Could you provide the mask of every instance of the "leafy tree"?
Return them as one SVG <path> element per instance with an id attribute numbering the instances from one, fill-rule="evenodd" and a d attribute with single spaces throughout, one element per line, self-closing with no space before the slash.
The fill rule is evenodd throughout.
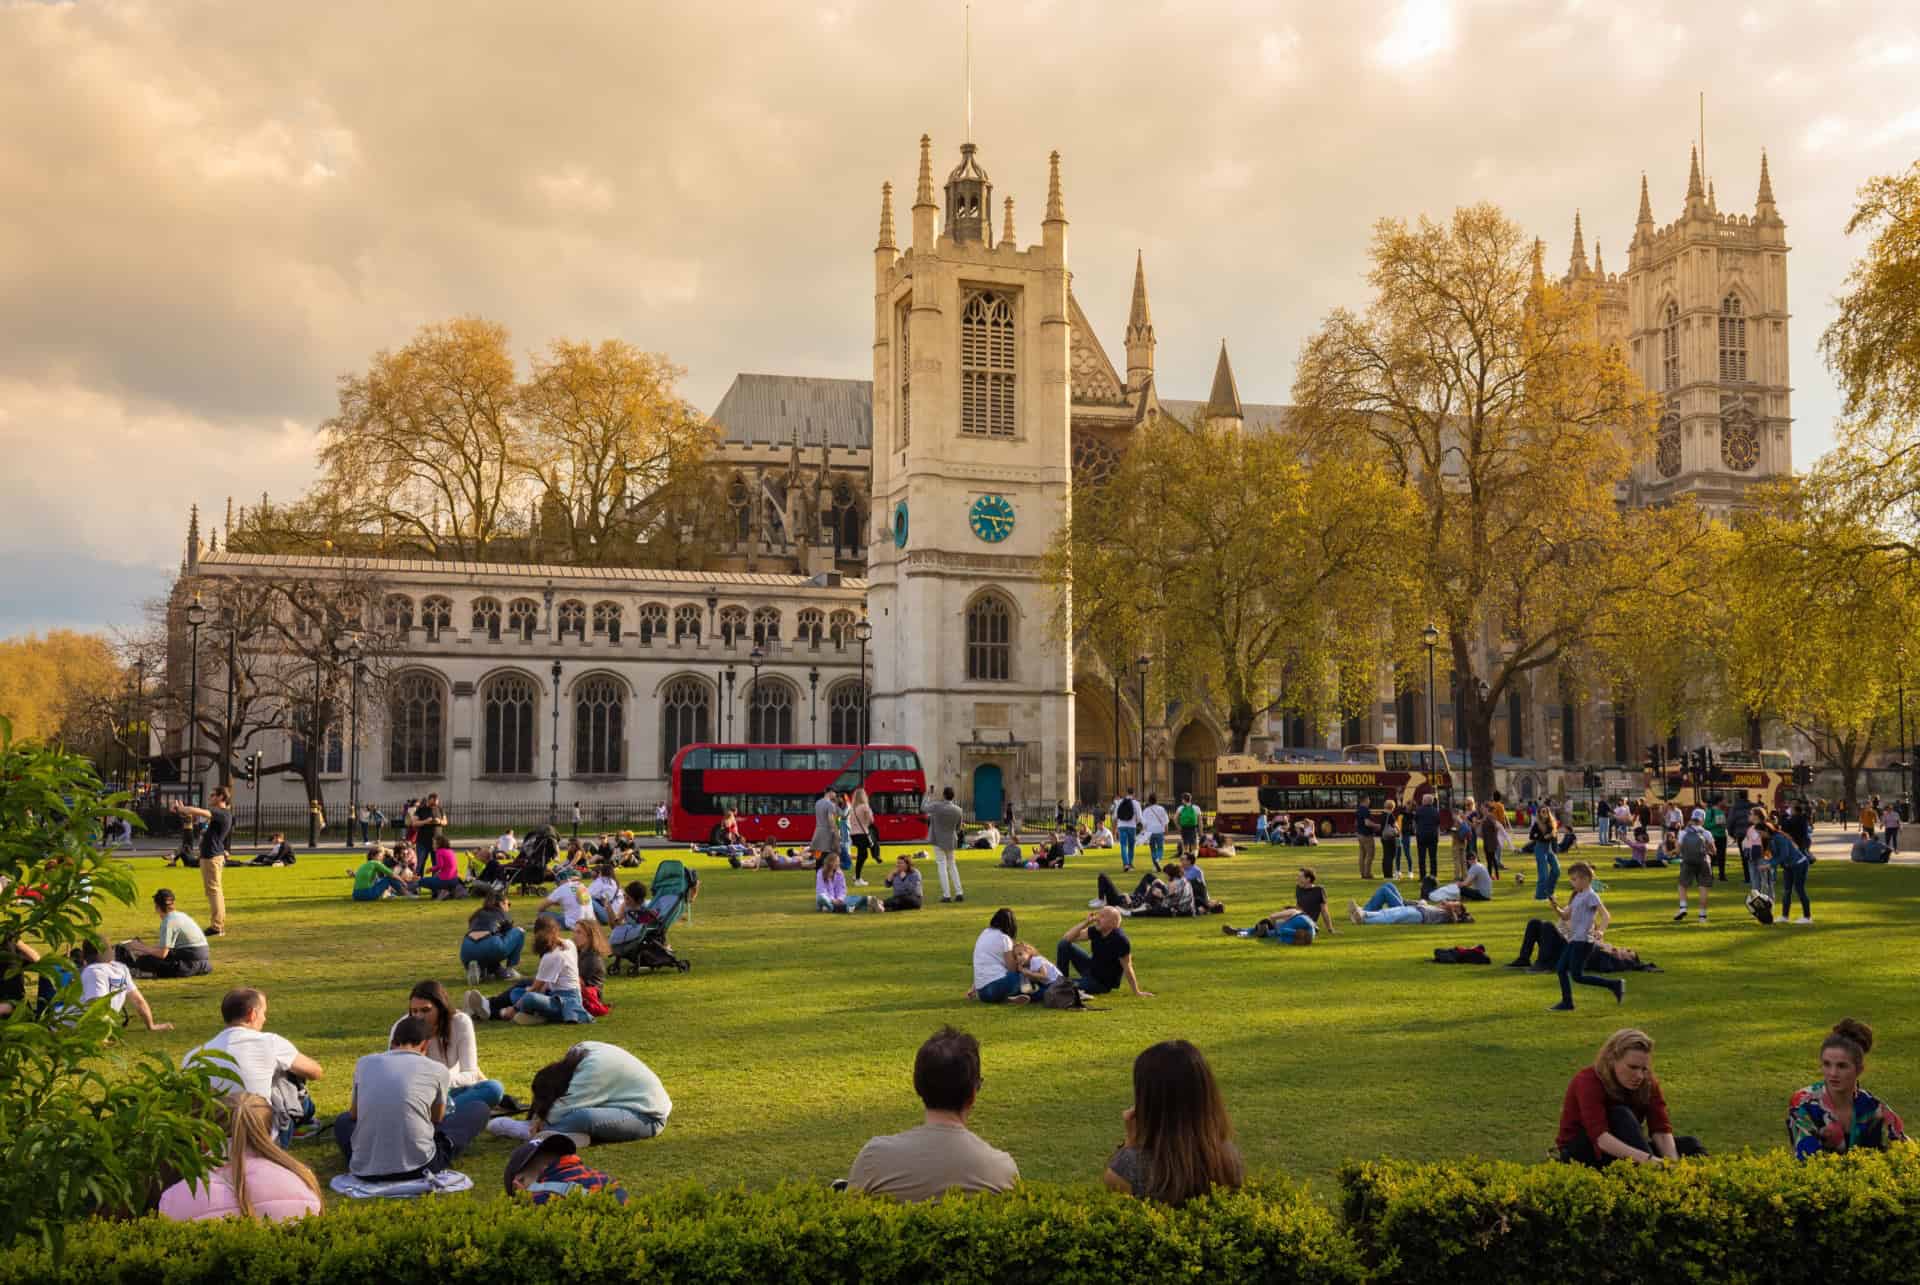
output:
<path id="1" fill-rule="evenodd" d="M 95 1213 L 124 1214 L 144 1210 L 163 1175 L 199 1179 L 218 1163 L 221 1141 L 208 1067 L 180 1071 L 161 1053 L 108 1057 L 121 1025 L 104 1003 L 81 1008 L 77 975 L 61 954 L 99 934 L 101 897 L 131 902 L 135 884 L 126 864 L 108 859 L 95 843 L 107 815 L 119 815 L 123 796 L 105 796 L 87 760 L 34 741 L 14 740 L 10 723 L 0 717 L 0 942 L 31 944 L 42 956 L 31 964 L 8 948 L 0 969 L 20 974 L 30 997 L 42 981 L 54 988 L 49 1005 L 21 1004 L 0 1025 L 0 1244 L 37 1236 L 58 1256 L 68 1224 Z"/>
<path id="2" fill-rule="evenodd" d="M 1838 304 L 1838 314 L 1822 336 L 1822 348 L 1843 389 L 1846 412 L 1867 422 L 1913 422 L 1920 417 L 1920 161 L 1903 174 L 1873 178 L 1861 189 L 1859 202 L 1847 227 L 1848 234 L 1871 229 L 1874 235 L 1865 256 L 1853 266 Z"/>
<path id="3" fill-rule="evenodd" d="M 1441 625 L 1459 719 L 1464 723 L 1476 792 L 1492 790 L 1493 716 L 1513 687 L 1571 669 L 1595 645 L 1646 627 L 1631 605 L 1651 593 L 1684 588 L 1679 572 L 1707 526 L 1690 507 L 1623 510 L 1615 497 L 1636 459 L 1651 448 L 1652 401 L 1618 351 L 1598 338 L 1591 299 L 1582 288 L 1548 285 L 1540 275 L 1538 249 L 1493 205 L 1459 209 L 1448 224 L 1385 219 L 1376 225 L 1369 280 L 1375 296 L 1365 315 L 1337 309 L 1303 347 L 1294 388 L 1303 424 L 1316 440 L 1364 444 L 1376 453 L 1413 518 L 1413 533 L 1397 552 L 1419 583 L 1417 598 Z"/>
<path id="4" fill-rule="evenodd" d="M 10 718 L 22 737 L 57 741 L 72 748 L 101 749 L 112 740 L 117 727 L 108 713 L 124 703 L 125 678 L 111 643 L 102 635 L 55 629 L 43 635 L 28 635 L 0 641 L 0 716 Z"/>
<path id="5" fill-rule="evenodd" d="M 1107 483 L 1077 492 L 1070 523 L 1057 535 L 1047 565 L 1060 595 L 1055 628 L 1073 627 L 1121 672 L 1143 649 L 1157 656 L 1153 679 L 1161 691 L 1206 691 L 1226 713 L 1233 751 L 1243 751 L 1256 719 L 1277 709 L 1319 713 L 1330 704 L 1363 700 L 1396 632 L 1390 620 L 1400 573 L 1405 508 L 1378 462 L 1328 449 L 1303 458 L 1304 443 L 1291 432 L 1245 433 L 1205 424 L 1192 428 L 1163 416 L 1142 427 Z"/>

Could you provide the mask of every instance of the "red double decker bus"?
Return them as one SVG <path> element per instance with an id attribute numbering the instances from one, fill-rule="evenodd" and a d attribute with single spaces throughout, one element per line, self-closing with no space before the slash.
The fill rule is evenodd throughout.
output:
<path id="1" fill-rule="evenodd" d="M 673 758 L 670 773 L 670 838 L 681 841 L 707 843 L 729 810 L 736 814 L 743 837 L 748 841 L 805 844 L 813 834 L 815 803 L 827 787 L 847 792 L 864 787 L 875 815 L 875 830 L 881 842 L 920 842 L 928 837 L 928 819 L 924 807 L 926 779 L 916 751 L 907 746 L 693 744 L 683 747 Z"/>

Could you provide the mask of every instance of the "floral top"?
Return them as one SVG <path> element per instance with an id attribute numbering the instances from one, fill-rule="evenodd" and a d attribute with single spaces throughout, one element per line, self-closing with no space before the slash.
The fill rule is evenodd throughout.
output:
<path id="1" fill-rule="evenodd" d="M 1825 1082 L 1817 1082 L 1793 1094 L 1786 1119 L 1790 1144 L 1796 1157 L 1804 1160 L 1823 1151 L 1842 1152 L 1857 1148 L 1883 1149 L 1892 1142 L 1905 1140 L 1904 1126 L 1898 1114 L 1863 1088 L 1856 1088 L 1851 1127 L 1843 1133 L 1841 1125 L 1827 1107 Z"/>

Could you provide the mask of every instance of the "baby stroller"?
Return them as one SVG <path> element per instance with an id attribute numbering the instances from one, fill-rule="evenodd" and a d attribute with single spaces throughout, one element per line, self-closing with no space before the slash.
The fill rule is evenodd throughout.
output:
<path id="1" fill-rule="evenodd" d="M 502 872 L 507 883 L 513 888 L 526 892 L 542 887 L 550 881 L 550 867 L 559 856 L 559 842 L 551 826 L 539 825 L 528 832 L 514 857 L 504 863 Z"/>
<path id="2" fill-rule="evenodd" d="M 684 973 L 690 970 L 691 964 L 675 955 L 668 939 L 669 929 L 681 916 L 697 885 L 697 877 L 679 861 L 670 859 L 663 862 L 656 868 L 651 898 L 645 906 L 650 918 L 644 923 L 623 922 L 610 933 L 613 952 L 611 964 L 615 971 L 621 963 L 627 964 L 631 974 L 636 975 L 643 969 L 672 968 Z"/>

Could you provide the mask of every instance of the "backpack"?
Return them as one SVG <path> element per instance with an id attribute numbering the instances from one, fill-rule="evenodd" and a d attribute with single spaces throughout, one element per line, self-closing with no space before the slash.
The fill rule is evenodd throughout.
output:
<path id="1" fill-rule="evenodd" d="M 1696 860 L 1704 859 L 1705 851 L 1703 839 L 1699 830 L 1691 826 L 1681 832 L 1678 846 L 1683 859 Z"/>
<path id="2" fill-rule="evenodd" d="M 1178 818 L 1179 825 L 1184 828 L 1197 827 L 1199 820 L 1199 811 L 1193 804 L 1186 804 L 1179 809 Z"/>
<path id="3" fill-rule="evenodd" d="M 1129 798 L 1122 798 L 1116 806 L 1115 813 L 1116 819 L 1123 824 L 1131 822 L 1135 819 L 1136 812 L 1133 800 Z"/>
<path id="4" fill-rule="evenodd" d="M 1445 964 L 1490 964 L 1490 959 L 1483 944 L 1469 947 L 1442 947 L 1433 949 L 1434 962 Z"/>
<path id="5" fill-rule="evenodd" d="M 1756 920 L 1763 925 L 1771 925 L 1773 921 L 1773 898 L 1756 890 L 1750 893 L 1746 900 L 1746 907 Z"/>
<path id="6" fill-rule="evenodd" d="M 1085 995 L 1068 978 L 1062 977 L 1049 984 L 1041 993 L 1040 1002 L 1042 1007 L 1050 1009 L 1085 1009 Z"/>

